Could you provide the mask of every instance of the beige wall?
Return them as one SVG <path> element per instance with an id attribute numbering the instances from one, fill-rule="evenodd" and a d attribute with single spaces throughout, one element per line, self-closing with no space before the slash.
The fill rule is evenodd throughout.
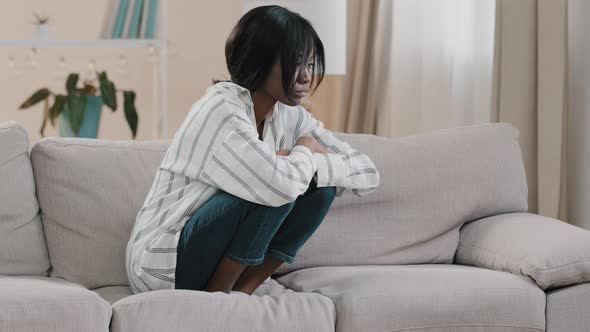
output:
<path id="1" fill-rule="evenodd" d="M 137 140 L 153 139 L 152 87 L 154 66 L 149 60 L 147 49 L 39 49 L 39 67 L 34 70 L 26 69 L 18 79 L 9 79 L 8 56 L 14 56 L 19 67 L 25 65 L 25 59 L 30 50 L 19 48 L 2 48 L 0 54 L 0 86 L 1 104 L 0 121 L 15 120 L 27 128 L 31 142 L 39 141 L 43 109 L 41 104 L 25 110 L 18 110 L 18 106 L 37 88 L 47 86 L 58 93 L 64 91 L 64 78 L 55 78 L 55 68 L 61 55 L 66 57 L 68 71 L 84 72 L 90 59 L 95 58 L 98 70 L 107 70 L 118 88 L 135 90 L 137 94 L 137 105 L 139 116 Z M 181 124 L 194 101 L 203 95 L 212 78 L 227 78 L 224 54 L 225 39 L 242 13 L 242 0 L 207 1 L 171 0 L 169 4 L 169 37 L 174 53 L 169 58 L 169 94 L 168 129 L 170 138 Z M 16 1 L 3 1 L 0 5 L 0 23 L 1 39 L 29 39 L 35 36 L 34 27 L 31 23 L 33 10 L 49 15 L 52 19 L 50 39 L 93 39 L 99 36 L 103 22 L 103 14 L 108 11 L 108 1 L 36 0 L 20 0 Z M 328 77 L 312 99 L 312 110 L 329 128 L 332 123 L 327 110 L 337 106 L 339 77 Z M 131 139 L 131 133 L 125 120 L 122 108 L 113 113 L 107 108 L 103 108 L 98 137 L 108 139 Z M 127 56 L 129 71 L 127 78 L 118 75 L 118 63 L 120 54 Z M 48 124 L 45 130 L 45 136 L 58 136 L 57 129 Z"/>

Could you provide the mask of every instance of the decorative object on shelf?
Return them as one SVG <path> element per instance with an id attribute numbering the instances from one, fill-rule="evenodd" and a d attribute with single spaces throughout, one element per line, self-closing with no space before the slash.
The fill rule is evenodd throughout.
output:
<path id="1" fill-rule="evenodd" d="M 97 39 L 57 39 L 51 38 L 44 40 L 35 38 L 25 39 L 0 39 L 0 49 L 20 48 L 31 51 L 22 57 L 12 54 L 7 54 L 6 63 L 7 74 L 6 78 L 12 81 L 20 79 L 26 73 L 43 67 L 52 66 L 53 72 L 51 76 L 52 81 L 57 80 L 65 80 L 68 72 L 77 67 L 77 58 L 86 57 L 88 53 L 82 54 L 59 54 L 55 61 L 47 61 L 43 49 L 62 49 L 64 53 L 68 49 L 129 49 L 142 48 L 147 49 L 148 62 L 153 65 L 153 77 L 151 99 L 153 104 L 152 113 L 151 129 L 146 129 L 152 134 L 153 138 L 162 139 L 168 138 L 168 66 L 170 57 L 177 55 L 178 51 L 168 38 L 168 15 L 169 0 L 142 0 L 143 4 L 139 24 L 139 38 L 122 38 L 128 12 L 133 10 L 134 0 L 104 0 L 106 10 Z M 118 66 L 109 71 L 122 87 L 129 76 L 130 69 L 128 63 L 132 62 L 124 56 L 120 56 L 118 51 L 108 53 L 100 59 L 119 56 Z M 115 36 L 115 28 L 120 11 L 122 20 L 117 28 L 121 36 Z M 72 5 L 68 10 L 79 6 L 77 1 L 76 6 Z M 52 15 L 51 26 L 55 20 Z M 42 53 L 43 57 L 39 56 L 38 51 Z M 117 63 L 116 57 L 112 62 Z M 44 69 L 42 74 L 47 73 Z"/>
<path id="2" fill-rule="evenodd" d="M 119 0 L 115 17 L 114 24 L 112 31 L 111 38 L 121 38 L 123 34 L 123 30 L 125 25 L 125 20 L 127 16 L 127 12 L 129 7 L 129 0 Z"/>
<path id="3" fill-rule="evenodd" d="M 128 23 L 126 36 L 128 38 L 136 38 L 140 37 L 139 33 L 140 23 L 140 19 L 142 18 L 143 6 L 143 0 L 135 0 L 132 12 L 131 11 L 131 16 Z"/>
<path id="4" fill-rule="evenodd" d="M 48 39 L 49 29 L 49 17 L 47 16 L 42 16 L 34 12 L 33 14 L 35 17 L 35 22 L 32 23 L 35 24 L 37 28 L 37 39 L 43 40 L 47 40 Z"/>
<path id="5" fill-rule="evenodd" d="M 147 18 L 141 21 L 146 24 L 142 24 L 142 30 L 141 28 L 142 37 L 150 39 L 154 38 L 154 36 L 156 21 L 157 6 L 158 6 L 157 0 L 148 0 L 147 9 L 145 13 Z"/>
<path id="6" fill-rule="evenodd" d="M 85 80 L 81 89 L 77 87 L 79 76 L 76 72 L 69 74 L 66 81 L 66 94 L 55 94 L 47 88 L 41 88 L 34 93 L 20 106 L 20 110 L 28 108 L 42 101 L 44 102 L 44 119 L 39 133 L 44 137 L 44 130 L 48 118 L 54 127 L 57 118 L 61 137 L 77 137 L 96 138 L 98 130 L 101 109 L 103 104 L 110 108 L 114 112 L 117 108 L 116 92 L 121 91 L 123 95 L 123 106 L 125 117 L 135 140 L 138 123 L 138 117 L 135 105 L 135 92 L 131 90 L 116 90 L 114 83 L 108 77 L 105 71 L 97 73 L 97 80 Z M 50 108 L 49 104 L 50 95 L 54 97 L 54 102 Z M 100 91 L 100 96 L 95 94 Z M 98 80 L 98 86 L 95 85 Z"/>
<path id="7" fill-rule="evenodd" d="M 154 35 L 157 16 L 158 4 L 158 0 L 111 0 L 103 26 L 101 35 L 108 38 L 151 39 L 155 38 Z"/>

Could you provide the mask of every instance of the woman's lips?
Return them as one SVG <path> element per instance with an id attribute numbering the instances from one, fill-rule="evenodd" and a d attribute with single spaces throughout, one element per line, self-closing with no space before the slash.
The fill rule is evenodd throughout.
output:
<path id="1" fill-rule="evenodd" d="M 303 90 L 299 91 L 295 91 L 294 95 L 299 98 L 303 98 L 304 97 L 308 94 L 308 90 Z"/>

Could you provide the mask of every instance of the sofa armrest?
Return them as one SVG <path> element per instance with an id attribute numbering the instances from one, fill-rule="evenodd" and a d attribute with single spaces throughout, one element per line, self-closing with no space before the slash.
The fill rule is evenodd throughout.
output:
<path id="1" fill-rule="evenodd" d="M 459 244 L 454 259 L 454 264 L 470 265 L 499 270 L 530 277 L 544 290 L 577 284 L 590 281 L 590 231 L 584 229 L 559 220 L 525 212 L 526 213 L 508 213 L 479 219 L 465 224 L 461 227 Z"/>

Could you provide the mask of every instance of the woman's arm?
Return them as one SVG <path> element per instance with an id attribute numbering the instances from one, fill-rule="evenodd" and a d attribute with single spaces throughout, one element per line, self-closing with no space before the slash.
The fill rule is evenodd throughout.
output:
<path id="1" fill-rule="evenodd" d="M 371 192 L 379 185 L 380 179 L 380 174 L 372 161 L 368 156 L 357 150 L 346 142 L 340 140 L 329 130 L 324 127 L 323 123 L 302 107 L 298 106 L 299 111 L 303 113 L 303 119 L 301 129 L 296 133 L 297 137 L 308 135 L 313 137 L 328 153 L 314 153 L 318 168 L 315 176 L 318 187 L 333 186 L 338 187 L 337 196 L 341 196 L 344 192 L 349 191 L 357 196 L 364 196 Z"/>
<path id="2" fill-rule="evenodd" d="M 213 151 L 205 162 L 204 168 L 198 176 L 200 180 L 224 191 L 249 201 L 268 206 L 280 206 L 293 201 L 307 190 L 313 175 L 317 169 L 317 164 L 313 156 L 313 151 L 305 145 L 295 145 L 288 156 L 278 156 L 270 145 L 258 139 L 258 133 L 254 127 L 235 118 L 230 118 L 224 126 L 223 134 L 218 135 Z"/>

